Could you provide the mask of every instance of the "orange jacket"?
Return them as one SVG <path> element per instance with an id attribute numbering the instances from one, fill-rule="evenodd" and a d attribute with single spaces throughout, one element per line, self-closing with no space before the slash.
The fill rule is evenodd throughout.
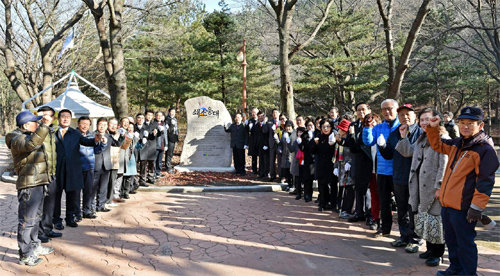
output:
<path id="1" fill-rule="evenodd" d="M 427 132 L 428 137 L 431 147 L 436 151 L 448 155 L 449 159 L 441 187 L 439 199 L 443 207 L 449 207 L 454 209 L 467 211 L 470 207 L 474 209 L 482 211 L 486 206 L 491 195 L 495 180 L 495 172 L 499 166 L 499 162 L 491 140 L 483 131 L 468 139 L 461 137 L 453 139 L 441 139 L 438 128 L 434 128 L 428 127 Z"/>

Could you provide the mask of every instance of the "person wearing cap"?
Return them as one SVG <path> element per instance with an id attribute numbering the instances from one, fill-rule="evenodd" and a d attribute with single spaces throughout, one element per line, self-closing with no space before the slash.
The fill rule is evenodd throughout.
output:
<path id="1" fill-rule="evenodd" d="M 233 150 L 233 161 L 235 169 L 235 173 L 242 175 L 242 176 L 246 174 L 245 169 L 245 151 L 248 147 L 248 133 L 244 124 L 242 124 L 242 117 L 241 113 L 237 113 L 234 118 L 235 123 L 227 122 L 224 128 L 226 132 L 230 133 L 231 136 L 230 145 Z"/>
<path id="2" fill-rule="evenodd" d="M 49 132 L 44 141 L 44 145 L 47 156 L 47 161 L 50 183 L 47 187 L 47 192 L 44 198 L 43 207 L 43 212 L 38 235 L 42 243 L 46 243 L 52 238 L 62 237 L 62 233 L 53 231 L 53 215 L 55 202 L 56 188 L 56 162 L 57 158 L 56 156 L 55 133 L 54 124 L 49 124 Z M 37 115 L 42 116 L 46 115 L 52 117 L 54 120 L 55 110 L 48 106 L 42 106 L 37 111 Z"/>
<path id="3" fill-rule="evenodd" d="M 467 106 L 461 110 L 458 120 L 460 137 L 455 139 L 440 139 L 439 124 L 441 120 L 438 115 L 433 117 L 427 130 L 428 137 L 431 147 L 436 151 L 448 155 L 449 159 L 439 194 L 439 199 L 442 205 L 441 214 L 443 225 L 445 242 L 448 249 L 450 265 L 445 271 L 438 271 L 436 275 L 475 275 L 477 270 L 478 252 L 474 240 L 476 236 L 475 225 L 482 216 L 482 212 L 486 207 L 492 192 L 495 181 L 495 172 L 499 165 L 498 157 L 494 149 L 492 139 L 483 131 L 484 123 L 484 112 L 479 108 Z"/>
<path id="4" fill-rule="evenodd" d="M 418 251 L 418 245 L 420 241 L 418 237 L 414 232 L 413 218 L 413 214 L 409 205 L 409 194 L 408 183 L 411 165 L 412 161 L 412 157 L 405 157 L 395 150 L 397 143 L 403 139 L 408 139 L 410 144 L 414 144 L 423 131 L 416 122 L 416 115 L 413 107 L 409 104 L 403 104 L 397 109 L 398 117 L 401 125 L 391 132 L 387 140 L 378 143 L 380 154 L 387 160 L 393 160 L 393 175 L 394 193 L 397 207 L 398 223 L 400 238 L 390 243 L 395 247 L 406 247 L 405 250 L 409 253 L 414 253 Z"/>
<path id="5" fill-rule="evenodd" d="M 54 119 L 50 115 L 36 116 L 28 111 L 22 111 L 16 117 L 16 124 L 18 128 L 6 135 L 6 145 L 11 151 L 15 170 L 17 174 L 16 188 L 18 193 L 18 225 L 17 238 L 19 249 L 19 264 L 33 266 L 38 265 L 42 260 L 39 256 L 52 253 L 53 249 L 49 247 L 43 247 L 38 236 L 41 217 L 43 210 L 43 204 L 47 187 L 50 183 L 50 179 L 47 156 L 43 143 L 49 132 L 49 127 Z M 42 124 L 37 123 L 41 120 Z"/>
<path id="6" fill-rule="evenodd" d="M 337 203 L 339 207 L 340 213 L 339 218 L 348 219 L 353 216 L 351 215 L 355 198 L 354 183 L 351 170 L 352 166 L 352 155 L 349 147 L 344 146 L 347 135 L 353 116 L 347 113 L 343 115 L 343 120 L 338 125 L 338 134 L 336 138 L 337 143 L 335 151 L 335 161 L 333 174 L 338 178 L 339 187 Z"/>
<path id="7" fill-rule="evenodd" d="M 289 145 L 291 141 L 290 137 L 291 137 L 294 129 L 293 122 L 289 120 L 287 120 L 284 125 L 284 129 L 278 147 L 278 151 L 281 156 L 280 161 L 280 165 L 281 175 L 285 180 L 288 185 L 285 191 L 289 191 L 293 186 L 292 175 L 290 170 L 292 161 L 294 157 L 293 153 L 290 150 Z"/>
<path id="8" fill-rule="evenodd" d="M 375 237 L 386 236 L 390 235 L 392 224 L 391 195 L 393 191 L 393 181 L 392 177 L 393 171 L 393 160 L 385 159 L 380 152 L 380 148 L 378 148 L 376 157 L 377 179 L 377 185 L 380 203 L 382 224 L 380 229 L 375 233 Z M 368 146 L 372 146 L 386 141 L 392 131 L 393 132 L 400 124 L 397 115 L 398 102 L 392 99 L 386 99 L 381 103 L 382 115 L 385 120 L 381 123 L 374 126 L 371 120 L 363 129 L 362 139 L 364 144 Z"/>
<path id="9" fill-rule="evenodd" d="M 77 217 L 80 211 L 80 191 L 84 188 L 82 164 L 80 158 L 80 145 L 89 146 L 95 146 L 101 141 L 101 137 L 97 135 L 93 138 L 84 137 L 80 132 L 70 126 L 72 118 L 72 112 L 67 109 L 59 110 L 58 119 L 60 127 L 55 135 L 56 139 L 56 148 L 57 156 L 56 177 L 57 187 L 53 220 L 54 228 L 60 230 L 64 229 L 61 217 L 61 201 L 63 190 L 66 195 L 66 215 L 65 217 L 66 225 L 72 227 L 77 227 Z"/>

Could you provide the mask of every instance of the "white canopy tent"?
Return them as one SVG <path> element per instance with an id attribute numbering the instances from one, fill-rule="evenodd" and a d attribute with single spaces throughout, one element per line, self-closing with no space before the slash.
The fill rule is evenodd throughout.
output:
<path id="1" fill-rule="evenodd" d="M 73 118 L 77 119 L 82 116 L 87 116 L 91 118 L 94 130 L 96 126 L 97 119 L 101 117 L 113 117 L 115 116 L 112 108 L 96 103 L 81 92 L 78 86 L 77 79 L 78 78 L 82 80 L 89 85 L 108 98 L 110 98 L 109 94 L 106 93 L 73 71 L 44 89 L 28 100 L 24 102 L 22 108 L 26 111 L 26 104 L 33 99 L 39 96 L 52 87 L 64 80 L 69 78 L 65 91 L 62 94 L 52 101 L 42 106 L 51 106 L 57 112 L 63 109 L 70 109 L 73 113 Z M 32 110 L 32 111 L 36 111 L 40 106 Z"/>

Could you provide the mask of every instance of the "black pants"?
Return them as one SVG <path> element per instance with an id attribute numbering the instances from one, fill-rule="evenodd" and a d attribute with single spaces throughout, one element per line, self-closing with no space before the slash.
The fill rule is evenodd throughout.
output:
<path id="1" fill-rule="evenodd" d="M 141 185 L 147 183 L 145 182 L 154 183 L 154 160 L 141 160 L 139 163 L 140 177 L 139 177 Z M 147 174 L 146 172 L 147 169 Z"/>
<path id="2" fill-rule="evenodd" d="M 434 244 L 427 241 L 426 242 L 427 251 L 429 251 L 431 252 L 430 257 L 433 258 L 443 257 L 445 250 L 445 244 Z"/>
<path id="3" fill-rule="evenodd" d="M 377 174 L 377 185 L 380 203 L 382 226 L 381 224 L 381 229 L 383 233 L 390 233 L 392 226 L 392 221 L 391 198 L 391 194 L 394 190 L 393 185 L 392 175 L 385 175 Z"/>
<path id="4" fill-rule="evenodd" d="M 328 174 L 327 176 L 323 176 L 319 177 L 318 181 L 319 199 L 319 206 L 324 208 L 329 204 L 333 207 L 335 207 L 337 200 L 337 183 L 334 183 L 333 175 Z"/>
<path id="5" fill-rule="evenodd" d="M 166 153 L 166 161 L 165 159 L 167 170 L 171 171 L 173 168 L 171 161 L 174 153 L 175 146 L 175 142 L 170 142 L 169 140 L 168 145 L 168 147 Z"/>
<path id="6" fill-rule="evenodd" d="M 55 203 L 57 186 L 56 182 L 55 177 L 47 187 L 47 192 L 43 199 L 43 214 L 41 218 L 39 230 L 39 234 L 46 234 L 53 230 L 53 219 Z"/>
<path id="7" fill-rule="evenodd" d="M 258 172 L 258 165 L 257 167 L 258 159 L 258 155 L 253 155 L 251 156 L 252 164 L 252 172 L 255 174 L 259 173 Z"/>
<path id="8" fill-rule="evenodd" d="M 354 203 L 355 197 L 355 193 L 354 186 L 352 185 L 345 185 L 347 186 L 340 185 L 339 190 L 339 197 L 341 197 L 341 204 L 339 207 L 340 210 L 344 212 L 351 213 Z"/>
<path id="9" fill-rule="evenodd" d="M 281 176 L 286 179 L 286 183 L 287 183 L 289 188 L 292 188 L 293 186 L 292 176 L 290 172 L 290 168 L 281 168 Z"/>
<path id="10" fill-rule="evenodd" d="M 33 255 L 33 251 L 40 245 L 40 241 L 38 237 L 39 230 L 39 226 L 43 210 L 44 194 L 44 185 L 18 190 L 18 228 L 17 239 L 20 253 L 20 257 Z"/>
<path id="11" fill-rule="evenodd" d="M 65 189 L 59 181 L 59 182 L 56 186 L 56 191 L 54 208 L 53 219 L 53 223 L 57 223 L 62 221 L 61 216 L 61 202 L 63 190 L 66 195 L 66 208 L 65 221 L 73 221 L 78 214 L 80 207 L 79 208 L 80 200 L 80 190 L 69 191 Z"/>
<path id="12" fill-rule="evenodd" d="M 105 204 L 107 200 L 108 186 L 109 181 L 110 177 L 110 170 L 97 170 L 99 171 L 94 171 L 94 177 L 92 193 L 92 198 L 96 198 L 96 207 L 97 209 L 101 209 L 105 207 Z"/>
<path id="13" fill-rule="evenodd" d="M 162 159 L 164 154 L 164 150 L 158 149 L 156 150 L 155 167 L 155 174 L 156 176 L 160 176 L 161 174 L 163 160 Z"/>
<path id="14" fill-rule="evenodd" d="M 294 176 L 294 181 L 293 179 L 295 190 L 297 193 L 297 195 L 302 195 L 302 190 L 303 192 L 302 185 L 302 178 L 299 172 L 299 176 Z"/>
<path id="15" fill-rule="evenodd" d="M 239 149 L 235 147 L 233 149 L 233 160 L 236 173 L 243 174 L 245 174 L 245 150 L 243 149 Z"/>
<path id="16" fill-rule="evenodd" d="M 265 177 L 268 175 L 269 171 L 269 150 L 265 150 L 261 149 L 259 151 L 259 176 L 261 177 Z"/>
<path id="17" fill-rule="evenodd" d="M 83 214 L 90 214 L 94 212 L 95 212 L 95 193 L 93 193 L 94 173 L 94 169 L 89 169 L 91 170 L 85 171 L 83 173 L 84 188 L 83 191 L 83 201 L 82 208 Z"/>
<path id="18" fill-rule="evenodd" d="M 414 228 L 413 215 L 411 212 L 411 208 L 409 204 L 409 190 L 408 185 L 401 185 L 394 183 L 394 193 L 397 207 L 398 225 L 400 233 L 401 239 L 405 242 L 409 242 L 414 243 L 418 241 L 418 236 L 414 232 Z"/>
<path id="19" fill-rule="evenodd" d="M 114 188 L 117 183 L 117 178 L 118 178 L 117 174 L 118 170 L 117 169 L 113 169 L 111 170 L 110 171 L 110 179 L 108 183 L 107 196 L 106 194 L 107 199 L 107 203 L 111 203 L 113 196 Z"/>
<path id="20" fill-rule="evenodd" d="M 129 195 L 130 192 L 133 188 L 134 176 L 129 175 L 125 175 L 124 177 L 123 175 L 123 183 L 121 187 L 120 195 L 122 198 L 126 195 Z"/>
<path id="21" fill-rule="evenodd" d="M 312 198 L 313 190 L 312 186 L 314 177 L 314 174 L 311 173 L 310 165 L 299 165 L 299 173 L 301 177 L 301 180 L 303 184 L 304 188 L 304 197 L 308 196 L 308 197 Z"/>
<path id="22" fill-rule="evenodd" d="M 269 151 L 269 171 L 270 177 L 271 179 L 275 179 L 277 174 L 277 163 L 276 165 L 277 157 L 277 147 L 273 147 L 275 148 L 269 148 L 268 153 Z"/>
<path id="23" fill-rule="evenodd" d="M 364 177 L 363 179 L 358 179 L 356 180 L 354 185 L 355 193 L 355 215 L 359 217 L 364 217 L 369 215 L 369 214 L 368 210 L 365 210 L 366 202 L 366 196 L 369 185 L 370 180 L 368 177 L 365 181 Z"/>

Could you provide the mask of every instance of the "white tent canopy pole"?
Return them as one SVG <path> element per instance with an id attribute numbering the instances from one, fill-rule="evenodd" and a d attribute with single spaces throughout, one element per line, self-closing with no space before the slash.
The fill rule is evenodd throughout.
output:
<path id="1" fill-rule="evenodd" d="M 51 88 L 67 78 L 70 77 L 63 97 L 62 106 L 64 106 L 65 96 L 65 95 L 69 88 L 73 78 L 76 80 L 76 76 L 82 80 L 90 86 L 105 96 L 109 99 L 110 99 L 110 95 L 105 92 L 78 74 L 77 74 L 74 70 L 69 73 L 57 81 L 53 83 L 29 99 L 22 103 L 22 110 L 26 110 L 26 104 L 42 94 Z"/>

